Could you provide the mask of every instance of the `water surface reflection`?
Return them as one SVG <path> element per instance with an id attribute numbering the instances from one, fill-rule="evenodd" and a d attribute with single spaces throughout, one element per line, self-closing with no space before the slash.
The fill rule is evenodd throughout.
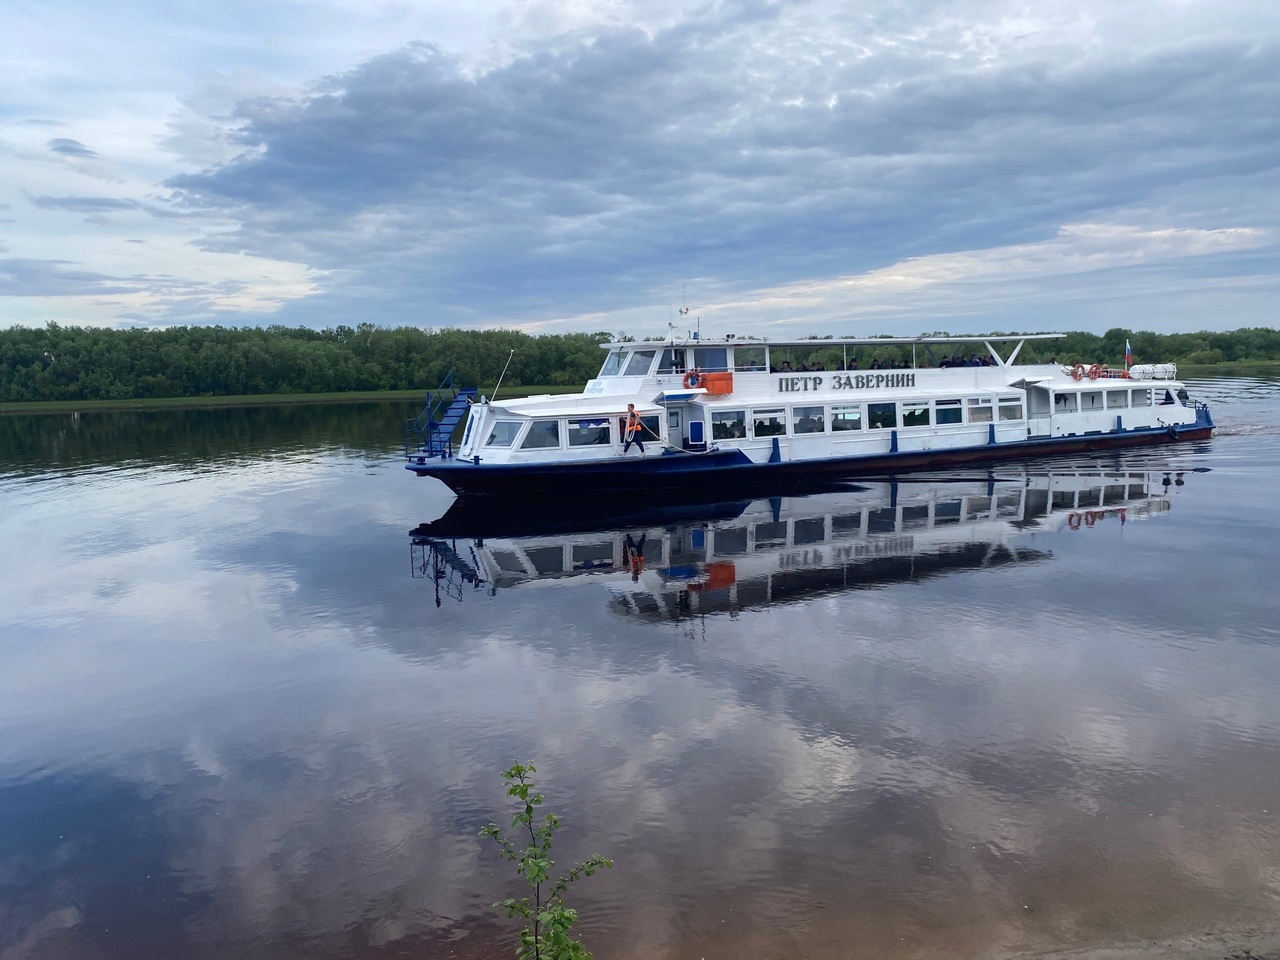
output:
<path id="1" fill-rule="evenodd" d="M 1275 590 L 1280 391 L 1216 383 L 1221 435 L 1208 444 L 794 498 L 700 507 L 678 516 L 636 516 L 561 529 L 468 526 L 439 485 L 406 477 L 368 412 L 339 407 L 333 429 L 248 420 L 189 442 L 172 422 L 141 447 L 123 422 L 97 431 L 122 440 L 68 455 L 38 423 L 12 427 L 16 456 L 0 475 L 0 540 L 21 552 L 0 583 L 0 956 L 55 958 L 500 956 L 508 941 L 488 905 L 515 887 L 475 831 L 505 809 L 498 772 L 513 758 L 535 757 L 566 826 L 566 858 L 601 851 L 619 864 L 582 891 L 583 933 L 598 957 L 986 957 L 1271 924 L 1279 898 L 1280 597 Z M 434 516 L 415 543 L 405 531 Z"/>

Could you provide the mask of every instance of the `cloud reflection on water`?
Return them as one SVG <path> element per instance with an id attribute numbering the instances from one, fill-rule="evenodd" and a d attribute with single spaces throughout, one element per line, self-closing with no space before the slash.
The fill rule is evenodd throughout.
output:
<path id="1" fill-rule="evenodd" d="M 356 458 L 322 453 L 309 465 L 247 464 L 164 485 L 131 473 L 76 484 L 76 514 L 57 510 L 58 486 L 0 520 L 6 541 L 25 544 L 24 561 L 0 587 L 0 812 L 28 811 L 22 830 L 0 829 L 1 956 L 120 955 L 373 956 L 405 940 L 444 956 L 443 938 L 479 957 L 496 928 L 487 904 L 511 890 L 507 872 L 473 834 L 505 808 L 495 772 L 514 757 L 535 756 L 567 824 L 565 857 L 601 850 L 619 862 L 579 899 L 598 956 L 739 955 L 745 944 L 776 953 L 841 956 L 850 939 L 880 955 L 980 956 L 1176 933 L 1271 915 L 1280 892 L 1274 807 L 1280 744 L 1273 510 L 1248 471 L 1190 477 L 1167 514 L 1143 523 L 1014 535 L 1045 559 L 843 592 L 720 615 L 651 622 L 619 616 L 598 579 L 531 584 L 435 606 L 427 584 L 412 579 L 405 533 L 432 491 L 392 469 L 368 475 Z M 1173 453 L 1179 467 L 1214 464 L 1244 443 L 1274 464 L 1277 445 L 1228 437 L 1203 454 Z M 112 940 L 89 921 L 106 916 L 118 930 L 155 930 L 155 939 Z M 110 835 L 127 838 L 136 855 L 111 854 Z M 165 887 L 157 896 L 134 873 Z"/>

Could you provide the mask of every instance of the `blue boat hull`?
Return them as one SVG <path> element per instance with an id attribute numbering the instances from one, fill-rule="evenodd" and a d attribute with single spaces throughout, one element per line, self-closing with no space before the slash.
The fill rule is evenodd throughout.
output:
<path id="1" fill-rule="evenodd" d="M 859 457 L 754 463 L 739 449 L 701 453 L 669 452 L 656 457 L 548 464 L 489 464 L 419 455 L 411 457 L 405 468 L 420 476 L 436 477 L 450 487 L 458 496 L 529 497 L 560 499 L 619 494 L 673 492 L 696 494 L 782 489 L 791 484 L 806 484 L 818 480 L 881 475 L 963 464 L 988 463 L 1020 458 L 1068 454 L 1210 439 L 1213 423 L 1206 410 L 1201 409 L 1196 423 L 1179 426 L 1028 440 L 942 450 L 893 452 Z"/>

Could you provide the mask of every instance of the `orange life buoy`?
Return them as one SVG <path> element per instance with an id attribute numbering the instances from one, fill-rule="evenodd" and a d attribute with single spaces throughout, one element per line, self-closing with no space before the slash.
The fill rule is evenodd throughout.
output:
<path id="1" fill-rule="evenodd" d="M 1092 527 L 1096 522 L 1100 518 L 1101 514 L 1094 511 L 1087 511 L 1085 515 L 1085 522 L 1087 526 Z"/>
<path id="2" fill-rule="evenodd" d="M 1078 363 L 1071 369 L 1071 375 L 1074 380 L 1078 381 L 1082 380 L 1085 374 L 1085 368 L 1083 364 Z"/>
<path id="3" fill-rule="evenodd" d="M 1081 525 L 1081 519 L 1079 514 L 1074 512 L 1069 515 L 1067 522 L 1069 528 L 1073 530 L 1079 529 Z"/>
<path id="4" fill-rule="evenodd" d="M 1095 380 L 1099 378 L 1102 369 L 1099 364 L 1095 364 L 1091 365 L 1088 371 L 1088 375 L 1091 380 Z"/>
<path id="5" fill-rule="evenodd" d="M 701 379 L 699 372 L 695 369 L 687 372 L 683 379 L 683 384 L 685 388 L 689 389 L 698 387 Z"/>

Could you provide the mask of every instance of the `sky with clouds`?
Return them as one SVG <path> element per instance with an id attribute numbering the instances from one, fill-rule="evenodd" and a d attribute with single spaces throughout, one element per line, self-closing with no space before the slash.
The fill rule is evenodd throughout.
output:
<path id="1" fill-rule="evenodd" d="M 167 325 L 185 323 L 328 325 L 351 323 L 517 327 L 538 333 L 602 329 L 659 335 L 685 303 L 707 332 L 796 335 L 1131 328 L 1167 331 L 1276 325 L 1280 272 L 1280 6 L 1272 0 L 901 0 L 878 3 L 634 0 L 477 0 L 473 3 L 307 0 L 276 4 L 175 5 L 139 0 L 127 6 L 14 0 L 0 17 L 0 324 Z"/>

